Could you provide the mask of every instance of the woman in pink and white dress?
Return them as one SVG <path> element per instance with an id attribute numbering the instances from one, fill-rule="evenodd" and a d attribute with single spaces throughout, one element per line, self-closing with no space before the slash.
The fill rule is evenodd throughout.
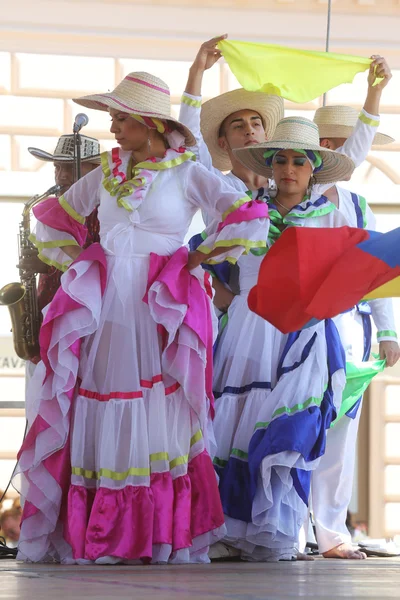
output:
<path id="1" fill-rule="evenodd" d="M 212 412 L 212 311 L 210 307 L 210 287 L 200 262 L 235 261 L 242 253 L 264 245 L 268 226 L 266 207 L 233 190 L 195 161 L 185 147 L 195 144 L 191 132 L 170 116 L 170 95 L 166 83 L 146 73 L 131 73 L 110 93 L 87 96 L 76 101 L 83 106 L 110 112 L 112 131 L 120 147 L 102 155 L 102 165 L 76 183 L 62 198 L 43 201 L 34 209 L 38 224 L 33 239 L 42 260 L 63 270 L 62 285 L 53 302 L 45 309 L 41 337 L 41 360 L 28 392 L 29 432 L 19 453 L 18 472 L 25 501 L 18 558 L 31 561 L 54 560 L 67 563 L 168 562 L 208 562 L 208 546 L 224 536 L 224 519 L 209 450 Z M 196 252 L 189 253 L 182 243 L 194 215 L 201 208 L 214 215 L 220 222 Z M 101 243 L 82 251 L 86 233 L 84 219 L 98 206 Z"/>

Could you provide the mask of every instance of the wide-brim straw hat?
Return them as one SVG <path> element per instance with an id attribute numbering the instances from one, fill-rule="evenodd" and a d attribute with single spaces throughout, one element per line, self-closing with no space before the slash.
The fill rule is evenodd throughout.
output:
<path id="1" fill-rule="evenodd" d="M 218 142 L 220 129 L 223 122 L 228 116 L 238 111 L 245 110 L 252 110 L 258 113 L 262 119 L 264 126 L 267 140 L 271 138 L 277 124 L 284 117 L 284 103 L 283 98 L 259 92 L 252 92 L 242 89 L 237 89 L 232 91 L 225 93 L 204 103 L 201 109 L 201 131 L 205 142 L 211 155 L 214 167 L 222 171 L 228 171 L 232 169 L 231 161 L 227 152 L 219 147 Z"/>
<path id="2" fill-rule="evenodd" d="M 105 111 L 111 108 L 130 114 L 159 119 L 174 124 L 177 130 L 182 133 L 185 138 L 186 146 L 194 146 L 196 141 L 191 131 L 171 115 L 170 91 L 168 85 L 162 80 L 146 72 L 132 72 L 121 81 L 113 91 L 105 93 L 94 94 L 75 99 L 73 101 L 88 108 Z"/>
<path id="3" fill-rule="evenodd" d="M 319 152 L 323 161 L 322 169 L 313 173 L 317 183 L 332 183 L 344 180 L 349 180 L 355 166 L 352 160 L 343 154 L 319 146 L 319 133 L 317 125 L 313 122 L 303 117 L 287 117 L 280 121 L 271 140 L 261 144 L 234 150 L 234 153 L 240 162 L 255 173 L 270 178 L 274 177 L 272 167 L 266 165 L 264 153 L 270 149 L 284 150 L 288 149 L 297 150 L 310 150 Z"/>
<path id="4" fill-rule="evenodd" d="M 355 108 L 342 105 L 330 106 L 320 107 L 316 112 L 314 118 L 314 122 L 318 125 L 320 138 L 347 138 L 351 136 L 354 131 L 359 115 L 359 113 Z M 396 140 L 390 136 L 377 131 L 373 140 L 373 145 L 384 145 L 392 143 Z"/>
<path id="5" fill-rule="evenodd" d="M 40 160 L 55 162 L 66 162 L 70 163 L 74 161 L 74 136 L 71 134 L 60 136 L 53 154 L 47 152 L 38 148 L 32 147 L 28 147 L 28 151 L 34 156 Z M 98 140 L 81 134 L 81 161 L 96 164 L 100 164 L 100 145 Z"/>

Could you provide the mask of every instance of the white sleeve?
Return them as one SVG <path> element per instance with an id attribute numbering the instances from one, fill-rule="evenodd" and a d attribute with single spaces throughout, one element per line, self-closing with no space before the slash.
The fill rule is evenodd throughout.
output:
<path id="1" fill-rule="evenodd" d="M 371 149 L 372 144 L 380 122 L 380 116 L 375 116 L 368 113 L 362 108 L 353 132 L 341 147 L 337 148 L 336 151 L 347 156 L 353 160 L 356 168 L 362 164 L 367 157 Z M 331 184 L 316 184 L 312 190 L 321 195 L 333 185 Z"/>
<path id="2" fill-rule="evenodd" d="M 197 160 L 209 170 L 219 177 L 224 178 L 224 174 L 213 166 L 212 162 L 212 158 L 210 153 L 201 133 L 200 122 L 201 106 L 202 96 L 194 96 L 185 92 L 181 99 L 180 113 L 179 118 L 180 122 L 190 129 L 196 140 L 196 146 L 189 148 L 195 155 Z"/>
<path id="3" fill-rule="evenodd" d="M 362 109 L 353 132 L 346 140 L 342 147 L 338 148 L 336 151 L 347 156 L 352 159 L 356 167 L 360 166 L 366 159 L 371 149 L 372 144 L 380 122 L 380 116 L 371 115 Z"/>
<path id="4" fill-rule="evenodd" d="M 391 298 L 383 298 L 371 300 L 367 303 L 370 305 L 372 317 L 377 330 L 377 341 L 397 341 L 397 337 L 393 306 L 393 302 Z M 360 200 L 364 200 L 361 205 L 363 211 L 365 226 L 364 228 L 375 231 L 376 229 L 376 218 L 365 199 L 360 197 Z"/>
<path id="5" fill-rule="evenodd" d="M 99 191 L 103 175 L 101 167 L 98 168 L 84 176 L 59 198 L 49 198 L 38 205 L 37 211 L 33 213 L 37 218 L 37 225 L 30 238 L 39 251 L 39 258 L 48 265 L 56 267 L 60 270 L 65 271 L 73 260 L 63 251 L 63 247 L 72 245 L 83 246 L 86 238 L 87 230 L 85 223 L 85 217 L 89 216 L 99 203 Z"/>
<path id="6" fill-rule="evenodd" d="M 242 253 L 247 253 L 253 248 L 265 248 L 268 234 L 269 220 L 267 216 L 267 204 L 260 202 L 251 201 L 247 195 L 234 190 L 221 178 L 210 172 L 200 163 L 187 163 L 184 189 L 188 199 L 196 206 L 206 212 L 213 217 L 212 223 L 208 226 L 203 234 L 203 243 L 196 249 L 206 255 L 219 247 L 227 247 L 228 251 L 204 261 L 211 264 L 227 261 L 235 263 Z"/>
<path id="7" fill-rule="evenodd" d="M 368 302 L 371 308 L 372 317 L 377 330 L 377 342 L 386 341 L 397 341 L 397 337 L 393 306 L 392 298 L 384 298 L 382 299 L 375 299 Z"/>
<path id="8" fill-rule="evenodd" d="M 363 214 L 364 222 L 365 223 L 364 228 L 372 231 L 376 231 L 376 220 L 375 216 L 366 200 L 365 199 L 365 203 L 366 204 L 362 203 L 362 210 Z"/>

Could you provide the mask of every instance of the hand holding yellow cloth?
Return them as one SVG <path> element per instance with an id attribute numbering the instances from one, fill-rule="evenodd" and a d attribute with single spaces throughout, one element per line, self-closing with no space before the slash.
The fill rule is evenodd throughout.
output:
<path id="1" fill-rule="evenodd" d="M 356 74 L 368 70 L 372 60 L 365 58 L 347 55 L 294 49 L 277 45 L 227 40 L 217 43 L 227 63 L 243 88 L 249 91 L 254 91 L 277 95 L 297 103 L 306 103 L 320 96 L 329 90 L 343 83 L 351 83 Z"/>

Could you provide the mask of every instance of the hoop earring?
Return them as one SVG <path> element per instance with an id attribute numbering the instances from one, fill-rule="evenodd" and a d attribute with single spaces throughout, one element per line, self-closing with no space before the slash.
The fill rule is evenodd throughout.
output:
<path id="1" fill-rule="evenodd" d="M 277 196 L 278 190 L 276 184 L 274 180 L 269 180 L 269 183 L 267 189 L 267 193 L 270 198 L 273 199 Z"/>

